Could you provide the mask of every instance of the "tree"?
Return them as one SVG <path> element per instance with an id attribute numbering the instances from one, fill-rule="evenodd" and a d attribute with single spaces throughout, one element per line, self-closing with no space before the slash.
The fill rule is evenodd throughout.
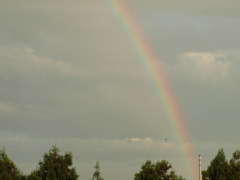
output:
<path id="1" fill-rule="evenodd" d="M 58 147 L 54 146 L 52 146 L 52 147 L 47 154 L 46 152 L 43 157 L 43 161 L 41 161 L 39 162 L 39 166 L 35 172 L 32 172 L 31 177 L 32 179 L 37 180 L 37 177 L 39 177 L 43 180 L 77 180 L 79 176 L 78 175 L 74 167 L 72 167 L 72 154 L 68 152 L 63 155 L 60 155 L 59 152 L 60 152 Z"/>
<path id="2" fill-rule="evenodd" d="M 234 180 L 239 180 L 240 178 L 240 151 L 238 150 L 236 150 L 233 154 L 233 156 L 231 160 L 230 161 L 230 165 L 231 179 Z"/>
<path id="3" fill-rule="evenodd" d="M 207 174 L 210 179 L 213 180 L 229 180 L 230 174 L 230 168 L 228 163 L 225 157 L 225 154 L 222 148 L 218 151 L 218 153 L 215 158 L 211 161 L 210 165 L 207 170 Z"/>
<path id="4" fill-rule="evenodd" d="M 141 170 L 140 172 L 135 174 L 134 180 L 156 180 L 157 175 L 155 169 L 155 164 L 151 164 L 153 163 L 149 160 L 148 160 L 141 166 Z"/>
<path id="5" fill-rule="evenodd" d="M 37 175 L 37 171 L 35 170 L 31 172 L 30 175 L 27 176 L 26 180 L 42 180 L 42 178 Z"/>
<path id="6" fill-rule="evenodd" d="M 161 180 L 173 180 L 177 179 L 177 174 L 176 176 L 175 171 L 172 170 L 172 166 L 168 161 L 164 160 L 160 161 L 158 161 L 155 166 L 156 166 L 155 168 L 157 173 L 158 179 Z"/>
<path id="7" fill-rule="evenodd" d="M 148 160 L 141 166 L 141 170 L 137 173 L 135 175 L 134 180 L 183 180 L 185 179 L 181 176 L 177 176 L 172 168 L 172 166 L 169 162 L 165 160 L 159 161 L 156 163 L 155 164 L 153 163 L 149 160 Z"/>
<path id="8" fill-rule="evenodd" d="M 93 174 L 92 180 L 103 180 L 105 179 L 101 177 L 100 166 L 99 162 L 97 161 L 94 167 L 95 169 L 94 173 Z"/>
<path id="9" fill-rule="evenodd" d="M 19 170 L 15 165 L 13 161 L 9 159 L 8 155 L 6 153 L 4 147 L 0 152 L 0 180 L 20 180 L 21 178 L 21 174 Z"/>
<path id="10" fill-rule="evenodd" d="M 209 176 L 207 171 L 206 170 L 202 170 L 202 180 L 208 180 Z"/>

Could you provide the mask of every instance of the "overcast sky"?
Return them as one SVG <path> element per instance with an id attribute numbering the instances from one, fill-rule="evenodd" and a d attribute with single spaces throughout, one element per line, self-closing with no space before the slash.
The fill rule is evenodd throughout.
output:
<path id="1" fill-rule="evenodd" d="M 29 173 L 36 168 L 38 162 L 54 143 L 64 152 L 69 151 L 74 154 L 74 163 L 80 175 L 80 179 L 91 179 L 95 162 L 99 160 L 104 179 L 123 180 L 131 180 L 144 162 L 148 159 L 154 162 L 164 159 L 168 160 L 173 166 L 177 173 L 187 177 L 183 164 L 183 157 L 176 143 L 177 139 L 176 135 L 165 116 L 162 106 L 150 77 L 125 30 L 108 1 L 102 0 L 73 0 L 65 1 L 43 0 L 39 1 L 25 0 L 0 0 L 0 148 L 5 147 L 8 155 L 24 173 Z M 240 87 L 240 2 L 236 0 L 127 0 L 127 5 L 153 48 L 164 69 L 168 80 L 181 108 L 193 146 L 197 154 L 202 154 L 204 170 L 220 148 L 224 148 L 228 160 L 235 149 L 239 149 Z"/>

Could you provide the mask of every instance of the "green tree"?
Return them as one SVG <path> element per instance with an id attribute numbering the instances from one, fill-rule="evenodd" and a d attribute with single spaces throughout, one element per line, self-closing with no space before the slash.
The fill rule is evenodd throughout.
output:
<path id="1" fill-rule="evenodd" d="M 6 153 L 4 147 L 0 152 L 0 180 L 20 180 L 21 178 L 21 174 L 19 170 L 15 165 L 13 161 L 9 159 L 8 155 Z"/>
<path id="2" fill-rule="evenodd" d="M 208 180 L 209 176 L 207 171 L 206 170 L 202 170 L 202 180 Z"/>
<path id="3" fill-rule="evenodd" d="M 141 167 L 141 171 L 135 174 L 134 180 L 156 180 L 156 177 L 155 164 L 154 164 L 149 160 L 147 160 Z"/>
<path id="4" fill-rule="evenodd" d="M 207 170 L 208 177 L 212 180 L 229 180 L 230 174 L 230 169 L 229 164 L 226 159 L 225 156 L 225 154 L 222 148 L 218 151 L 218 153 L 215 158 L 211 161 L 210 165 Z"/>
<path id="5" fill-rule="evenodd" d="M 155 164 L 153 163 L 149 160 L 148 160 L 141 166 L 141 170 L 137 173 L 135 174 L 134 179 L 135 180 L 183 180 L 185 179 L 181 176 L 177 176 L 174 171 L 171 164 L 167 161 L 165 160 L 159 161 L 156 163 Z"/>
<path id="6" fill-rule="evenodd" d="M 103 180 L 105 179 L 101 177 L 100 166 L 99 161 L 97 161 L 94 167 L 95 169 L 94 173 L 93 174 L 92 180 Z"/>
<path id="7" fill-rule="evenodd" d="M 155 166 L 155 167 L 157 174 L 158 178 L 156 179 L 163 180 L 173 180 L 177 179 L 177 175 L 176 175 L 174 170 L 173 172 L 172 166 L 168 161 L 164 160 L 160 161 L 158 161 Z"/>
<path id="8" fill-rule="evenodd" d="M 236 150 L 233 154 L 233 156 L 231 160 L 230 161 L 230 168 L 231 176 L 231 180 L 239 180 L 240 178 L 240 151 L 238 150 Z"/>
<path id="9" fill-rule="evenodd" d="M 31 172 L 30 175 L 27 176 L 26 180 L 42 180 L 42 178 L 37 175 L 37 171 L 35 170 Z"/>
<path id="10" fill-rule="evenodd" d="M 60 153 L 60 152 L 58 147 L 54 146 L 52 146 L 52 147 L 47 154 L 46 152 L 43 157 L 43 161 L 41 161 L 39 162 L 39 166 L 36 171 L 37 172 L 33 172 L 31 176 L 28 178 L 32 178 L 33 180 L 37 180 L 37 177 L 39 177 L 43 180 L 77 180 L 79 176 L 78 175 L 76 172 L 76 170 L 73 166 L 72 168 L 72 154 L 68 152 L 63 155 L 58 154 Z"/>

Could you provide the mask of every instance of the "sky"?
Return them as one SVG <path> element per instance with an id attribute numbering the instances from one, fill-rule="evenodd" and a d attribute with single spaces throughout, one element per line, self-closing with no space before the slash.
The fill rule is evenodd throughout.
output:
<path id="1" fill-rule="evenodd" d="M 171 163 L 176 173 L 190 180 L 183 164 L 184 159 L 177 140 L 179 135 L 166 118 L 162 102 L 158 99 L 159 93 L 156 89 L 148 71 L 122 23 L 108 0 L 82 0 L 56 1 L 52 0 L 32 1 L 0 0 L 0 148 L 5 147 L 7 154 L 24 173 L 29 173 L 36 168 L 44 153 L 48 152 L 52 145 L 57 145 L 63 153 L 69 151 L 73 153 L 73 162 L 81 179 L 90 179 L 93 173 L 95 161 L 99 160 L 102 176 L 106 179 L 121 180 L 119 179 L 131 180 L 146 160 L 156 161 L 166 159 Z M 180 0 L 124 0 L 126 7 L 134 18 L 138 26 L 144 34 L 164 71 L 165 77 L 171 88 L 181 111 L 192 146 L 196 155 L 201 154 L 202 158 L 203 170 L 207 167 L 220 148 L 224 149 L 227 159 L 231 158 L 233 152 L 239 148 L 240 88 L 240 13 L 239 8 L 240 2 L 236 0 L 211 0 Z"/>

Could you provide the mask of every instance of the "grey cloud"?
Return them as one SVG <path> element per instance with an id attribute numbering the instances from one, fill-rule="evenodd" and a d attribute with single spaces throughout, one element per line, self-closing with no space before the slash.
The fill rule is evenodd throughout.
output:
<path id="1" fill-rule="evenodd" d="M 181 64 L 185 70 L 186 71 L 192 71 L 192 73 L 200 76 L 201 77 L 209 79 L 214 78 L 226 78 L 229 76 L 231 69 L 232 64 L 231 63 L 227 58 L 225 54 L 218 54 L 206 52 L 187 52 L 182 55 L 181 60 Z"/>
<path id="2" fill-rule="evenodd" d="M 1 65 L 2 69 L 1 74 L 1 80 L 2 84 L 1 91 L 2 102 L 7 104 L 14 110 L 14 114 L 8 113 L 2 121 L 3 125 L 2 128 L 8 129 L 29 134 L 33 133 L 37 136 L 58 137 L 70 136 L 77 137 L 93 137 L 97 136 L 104 137 L 122 137 L 138 135 L 147 136 L 149 132 L 145 130 L 150 129 L 155 129 L 150 135 L 155 137 L 158 131 L 154 123 L 167 127 L 164 116 L 158 113 L 156 109 L 160 107 L 155 98 L 155 94 L 148 94 L 148 87 L 140 88 L 144 83 L 148 85 L 147 78 L 137 73 L 132 74 L 125 69 L 113 67 L 115 69 L 84 68 L 73 66 L 70 61 L 66 62 L 46 57 L 37 56 L 34 51 L 28 48 L 14 48 L 2 47 L 2 60 Z M 151 122 L 148 127 L 143 124 L 146 119 Z M 153 101 L 151 106 L 144 104 Z M 149 109 L 143 112 L 142 109 Z M 41 132 L 44 128 L 44 134 Z M 142 128 L 146 128 L 143 132 Z"/>
<path id="3" fill-rule="evenodd" d="M 237 129 L 236 127 L 238 123 L 236 120 L 239 116 L 239 112 L 237 111 L 239 104 L 238 92 L 240 87 L 239 88 L 238 72 L 239 62 L 229 57 L 227 52 L 227 58 L 231 63 L 232 67 L 229 71 L 229 76 L 225 78 L 219 78 L 218 76 L 214 76 L 207 78 L 203 78 L 195 73 L 189 65 L 189 69 L 181 69 L 180 66 L 176 67 L 175 68 L 174 74 L 170 73 L 169 77 L 172 81 L 173 88 L 179 100 L 181 105 L 181 109 L 186 113 L 185 119 L 187 123 L 193 138 L 197 140 L 198 139 L 208 139 L 209 141 L 218 142 L 220 147 L 224 141 L 233 142 L 237 142 Z M 225 132 L 223 137 L 219 138 L 219 132 L 224 132 Z M 230 55 L 235 54 L 236 56 L 236 53 L 231 52 Z M 202 133 L 204 132 L 212 132 L 210 133 Z M 189 99 L 190 95 L 192 98 Z"/>
<path id="4" fill-rule="evenodd" d="M 176 0 L 171 1 L 161 0 L 143 1 L 145 0 L 134 0 L 129 3 L 135 6 L 136 6 L 141 10 L 146 12 L 146 10 L 156 11 L 160 11 L 166 13 L 181 13 L 193 15 L 199 15 L 220 16 L 224 16 L 239 17 L 240 14 L 237 8 L 238 4 L 240 3 L 236 0 L 227 1 L 221 0 L 219 1 L 215 0 L 211 1 L 205 0 L 202 1 L 198 0 L 193 1 L 189 0 L 184 0 L 180 1 Z"/>
<path id="5" fill-rule="evenodd" d="M 217 51 L 223 49 L 237 49 L 239 46 L 239 36 L 235 30 L 239 28 L 239 21 L 240 20 L 236 19 L 231 22 L 231 19 L 219 18 L 210 18 L 210 24 L 206 23 L 206 27 L 202 28 L 196 27 L 194 25 L 187 23 L 177 23 L 177 22 L 173 25 L 169 24 L 165 25 L 161 25 L 161 22 L 156 23 L 153 28 L 149 30 L 146 27 L 146 32 L 150 33 L 151 37 L 155 37 L 151 40 L 155 45 L 157 49 L 158 54 L 165 59 L 170 60 L 172 59 L 167 57 L 177 58 L 170 52 L 174 51 L 180 53 L 178 54 L 188 51 L 196 51 L 200 52 L 213 51 Z M 208 17 L 203 17 L 203 20 L 193 18 L 192 21 L 196 21 L 196 23 L 203 21 L 208 21 Z M 156 19 L 152 23 L 156 22 Z"/>
<path id="6" fill-rule="evenodd" d="M 10 1 L 1 1 L 0 14 L 0 124 L 0 146 L 5 146 L 10 155 L 25 172 L 31 171 L 40 159 L 43 153 L 48 151 L 52 144 L 58 144 L 63 151 L 72 151 L 79 159 L 73 159 L 82 178 L 87 180 L 96 159 L 104 162 L 102 168 L 107 180 L 118 175 L 118 179 L 131 179 L 146 159 L 157 160 L 166 159 L 170 161 L 179 173 L 185 176 L 185 172 L 182 168 L 183 156 L 177 144 L 177 138 L 172 126 L 163 109 L 163 105 L 158 98 L 158 92 L 154 87 L 146 69 L 128 36 L 126 31 L 113 10 L 111 5 L 106 1 L 85 0 L 79 1 Z M 205 153 L 208 162 L 218 148 L 225 147 L 228 154 L 235 148 L 238 141 L 239 113 L 239 45 L 239 13 L 237 1 L 192 1 L 132 0 L 126 2 L 127 6 L 152 46 L 163 67 L 184 115 L 186 125 L 197 152 Z M 195 53 L 197 59 L 209 53 L 213 55 L 213 61 L 212 78 L 204 78 L 195 73 L 188 60 L 184 69 L 179 61 L 190 52 Z M 215 64 L 231 63 L 230 69 L 225 69 L 229 75 L 222 79 L 217 76 L 224 68 Z M 174 150 L 165 149 L 162 142 L 165 138 L 169 139 L 169 143 L 174 145 Z M 153 144 L 147 144 L 145 137 L 153 140 Z M 226 141 L 232 147 L 227 148 Z"/>

